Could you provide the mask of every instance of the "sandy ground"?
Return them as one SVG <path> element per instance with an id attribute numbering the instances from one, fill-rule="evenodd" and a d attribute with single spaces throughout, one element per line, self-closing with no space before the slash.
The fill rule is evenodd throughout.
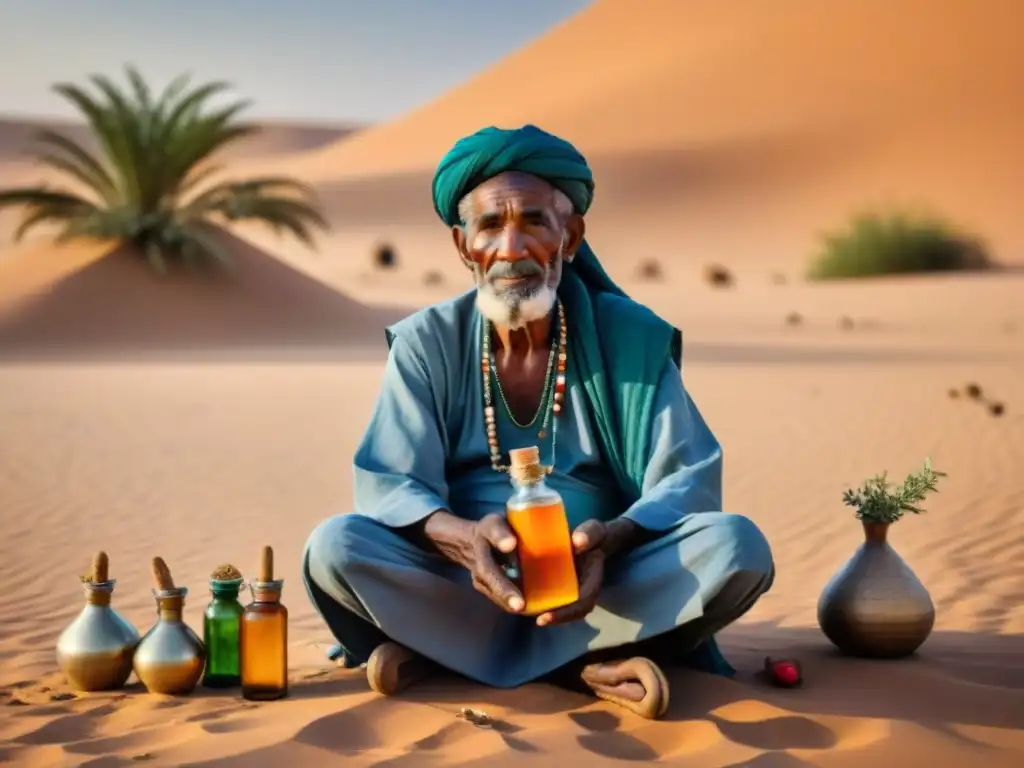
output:
<path id="1" fill-rule="evenodd" d="M 54 249 L 42 236 L 13 247 L 14 215 L 0 214 L 0 578 L 0 760 L 28 766 L 217 765 L 476 766 L 659 763 L 702 766 L 1018 766 L 1024 764 L 1024 223 L 1019 214 L 1024 93 L 1016 0 L 840 0 L 814 7 L 802 0 L 768 0 L 737 14 L 714 0 L 650 0 L 643 15 L 623 0 L 599 0 L 584 12 L 430 105 L 350 137 L 323 128 L 282 125 L 231 160 L 234 176 L 287 171 L 315 184 L 334 228 L 314 255 L 248 227 L 231 246 L 242 268 L 239 282 L 217 289 L 176 278 L 159 282 L 126 253 L 86 244 Z M 350 460 L 380 383 L 386 320 L 469 287 L 429 201 L 429 172 L 453 139 L 484 124 L 536 123 L 571 138 L 592 161 L 599 189 L 587 230 L 598 255 L 627 290 L 685 329 L 685 383 L 726 449 L 726 508 L 755 518 L 773 543 L 779 571 L 774 587 L 722 640 L 741 675 L 735 682 L 676 670 L 667 721 L 648 723 L 590 699 L 540 685 L 500 693 L 455 680 L 432 681 L 397 700 L 378 700 L 357 672 L 335 670 L 324 658 L 331 639 L 303 594 L 298 559 L 311 528 L 351 505 Z M 120 693 L 68 696 L 52 653 L 57 636 L 82 607 L 78 578 L 97 548 L 110 553 L 118 609 L 143 631 L 154 617 L 147 562 L 160 554 L 191 593 L 185 617 L 199 628 L 210 570 L 228 560 L 251 575 L 267 542 L 276 549 L 290 615 L 292 695 L 285 701 L 252 705 L 233 692 L 169 698 L 146 694 L 135 681 Z M 839 657 L 815 627 L 820 589 L 863 540 L 860 525 L 841 503 L 842 490 L 884 469 L 900 478 L 928 456 L 949 475 L 923 517 L 899 522 L 890 539 L 931 592 L 938 611 L 935 631 L 916 658 L 888 664 Z M 989 275 L 876 280 L 810 287 L 799 278 L 820 236 L 861 207 L 920 204 L 983 236 L 1007 270 Z M 21 154 L 32 125 L 0 121 L 0 176 L 13 185 L 42 178 Z M 769 687 L 755 676 L 768 654 L 801 659 L 807 685 L 791 692 Z M 708 262 L 723 263 L 737 278 L 733 289 L 711 290 L 700 276 Z M 398 270 L 375 272 L 368 254 L 383 239 L 398 250 Z M 454 717 L 461 706 L 482 707 L 498 724 L 484 731 Z M 983 403 L 948 394 L 971 381 L 984 388 Z M 658 261 L 661 280 L 638 282 L 639 263 Z"/>
<path id="2" fill-rule="evenodd" d="M 1017 471 L 1024 459 L 1024 314 L 1019 303 L 1024 277 L 996 276 L 877 281 L 825 287 L 747 283 L 719 292 L 698 284 L 630 286 L 630 291 L 687 328 L 686 383 L 726 448 L 726 508 L 750 515 L 764 527 L 776 550 L 779 576 L 772 592 L 724 636 L 724 648 L 742 670 L 738 682 L 680 671 L 672 674 L 674 703 L 665 722 L 649 723 L 589 699 L 540 685 L 500 693 L 451 679 L 430 683 L 393 702 L 376 699 L 359 673 L 333 670 L 323 656 L 331 640 L 304 595 L 297 567 L 305 538 L 318 520 L 347 508 L 350 498 L 349 458 L 365 424 L 380 379 L 382 346 L 363 361 L 271 363 L 9 363 L 0 369 L 0 493 L 4 534 L 0 577 L 8 586 L 0 600 L 0 758 L 26 765 L 117 765 L 148 758 L 156 765 L 486 765 L 508 765 L 528 756 L 546 765 L 647 760 L 692 765 L 851 766 L 882 759 L 886 765 L 1010 765 L 1024 757 L 1024 536 L 1024 482 Z M 232 561 L 251 574 L 262 543 L 276 547 L 291 617 L 292 697 L 282 702 L 250 705 L 233 693 L 198 692 L 181 700 L 149 695 L 133 683 L 125 692 L 51 701 L 66 689 L 54 667 L 53 642 L 82 605 L 77 579 L 95 548 L 110 552 L 120 611 L 143 630 L 152 618 L 147 561 L 159 553 L 192 593 L 185 616 L 197 628 L 206 599 L 205 577 L 218 562 Z M 815 600 L 828 577 L 853 553 L 861 538 L 859 525 L 839 502 L 842 489 L 883 468 L 901 476 L 928 455 L 950 475 L 924 517 L 904 520 L 893 531 L 892 542 L 930 590 L 938 610 L 937 628 L 916 659 L 887 663 L 850 660 L 834 654 L 815 626 Z M 807 685 L 793 692 L 769 688 L 754 676 L 765 654 L 797 656 L 804 662 Z M 990 415 L 983 404 L 948 397 L 948 389 L 973 381 L 1007 407 L 1001 419 Z M 499 728 L 482 731 L 454 717 L 461 706 L 478 706 L 499 720 Z M 404 297 L 412 307 L 433 297 L 410 291 Z M 790 310 L 804 317 L 797 327 L 784 322 Z M 380 327 L 367 320 L 363 331 L 376 338 Z M 851 330 L 836 324 L 843 314 L 855 321 Z"/>

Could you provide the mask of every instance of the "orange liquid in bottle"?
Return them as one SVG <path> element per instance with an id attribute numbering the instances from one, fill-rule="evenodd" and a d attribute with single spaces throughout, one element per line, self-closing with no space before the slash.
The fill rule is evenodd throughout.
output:
<path id="1" fill-rule="evenodd" d="M 244 610 L 240 624 L 241 676 L 242 694 L 244 698 L 252 700 L 270 700 L 284 697 L 288 694 L 287 661 L 287 609 L 278 602 L 251 602 Z"/>
<path id="2" fill-rule="evenodd" d="M 569 529 L 563 503 L 558 499 L 537 505 L 507 510 L 507 519 L 518 539 L 517 551 L 523 596 L 526 603 L 525 615 L 537 615 L 575 602 L 579 596 L 578 583 Z"/>

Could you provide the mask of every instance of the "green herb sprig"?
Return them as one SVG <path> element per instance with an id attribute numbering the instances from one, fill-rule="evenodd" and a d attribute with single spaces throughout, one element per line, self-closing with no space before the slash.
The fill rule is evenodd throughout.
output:
<path id="1" fill-rule="evenodd" d="M 923 470 L 908 475 L 903 484 L 894 488 L 888 483 L 886 471 L 867 480 L 857 490 L 849 489 L 843 493 L 843 504 L 857 509 L 857 518 L 863 522 L 889 524 L 897 522 L 908 512 L 919 514 L 925 511 L 919 506 L 929 493 L 937 492 L 937 483 L 939 478 L 946 477 L 946 473 L 933 469 L 930 459 L 925 459 Z"/>

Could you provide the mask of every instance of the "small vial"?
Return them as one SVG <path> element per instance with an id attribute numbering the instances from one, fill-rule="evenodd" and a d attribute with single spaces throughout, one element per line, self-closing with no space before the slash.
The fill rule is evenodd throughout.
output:
<path id="1" fill-rule="evenodd" d="M 243 579 L 239 577 L 234 579 L 210 579 L 210 586 L 212 599 L 204 614 L 204 642 L 207 652 L 207 658 L 203 681 L 204 687 L 217 688 L 226 688 L 238 686 L 240 682 L 240 632 L 241 618 L 244 610 L 239 600 Z"/>
<path id="2" fill-rule="evenodd" d="M 507 521 L 518 539 L 517 554 L 520 585 L 526 605 L 523 614 L 536 615 L 574 603 L 579 597 L 579 588 L 572 543 L 563 501 L 558 493 L 545 484 L 545 469 L 540 465 L 538 447 L 510 450 L 511 464 L 509 474 L 515 490 L 507 503 Z"/>
<path id="3" fill-rule="evenodd" d="M 261 560 L 260 579 L 251 583 L 252 602 L 243 610 L 240 627 L 241 653 L 241 674 L 242 694 L 245 699 L 263 701 L 287 697 L 288 687 L 287 639 L 287 609 L 280 601 L 283 580 L 274 580 L 273 575 L 273 554 L 270 547 L 264 547 Z"/>

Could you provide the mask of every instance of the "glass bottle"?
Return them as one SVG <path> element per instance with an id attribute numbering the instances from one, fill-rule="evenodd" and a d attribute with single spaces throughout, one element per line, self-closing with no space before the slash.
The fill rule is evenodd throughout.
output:
<path id="1" fill-rule="evenodd" d="M 204 614 L 204 642 L 208 651 L 203 686 L 214 688 L 227 688 L 239 685 L 241 679 L 240 656 L 240 624 L 244 609 L 239 600 L 239 592 L 243 583 L 242 578 L 227 580 L 210 579 L 210 586 L 212 599 Z"/>
<path id="2" fill-rule="evenodd" d="M 545 482 L 546 471 L 540 464 L 538 447 L 511 450 L 509 474 L 515 491 L 507 502 L 507 521 L 518 539 L 517 554 L 520 587 L 526 604 L 523 614 L 537 615 L 575 602 L 580 595 L 570 532 L 562 498 L 556 491 L 548 487 Z"/>
<path id="3" fill-rule="evenodd" d="M 243 697 L 252 700 L 270 700 L 286 697 L 288 688 L 287 669 L 287 609 L 279 602 L 284 580 L 260 580 L 251 584 L 253 601 L 245 607 L 241 621 L 241 680 Z"/>

